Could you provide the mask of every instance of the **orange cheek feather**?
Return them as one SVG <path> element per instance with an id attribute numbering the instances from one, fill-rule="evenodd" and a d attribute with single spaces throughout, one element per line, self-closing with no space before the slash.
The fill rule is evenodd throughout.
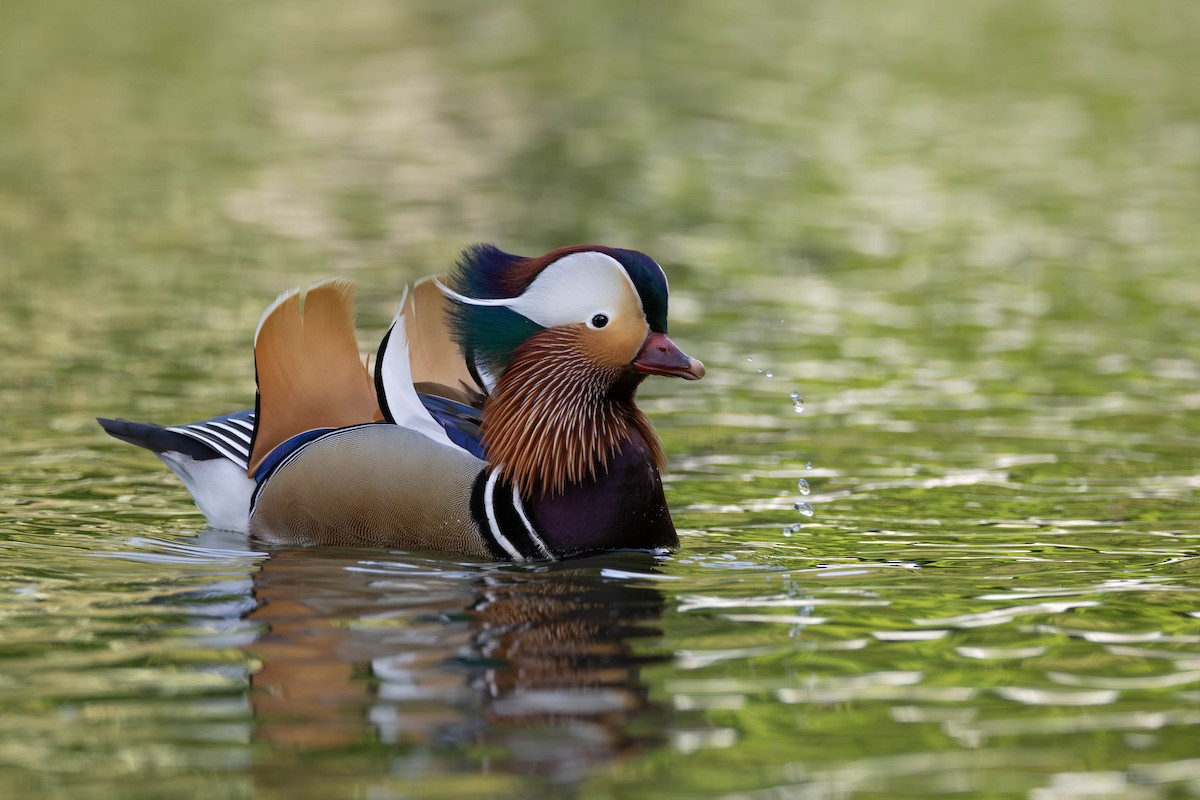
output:
<path id="1" fill-rule="evenodd" d="M 618 369 L 627 366 L 636 356 L 649 333 L 649 327 L 640 316 L 622 315 L 622 320 L 601 329 L 585 329 L 580 344 L 581 348 L 590 360 L 599 366 L 609 369 Z"/>

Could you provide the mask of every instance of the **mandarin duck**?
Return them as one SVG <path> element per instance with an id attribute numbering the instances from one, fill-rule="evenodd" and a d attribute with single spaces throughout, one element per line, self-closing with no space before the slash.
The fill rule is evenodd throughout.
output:
<path id="1" fill-rule="evenodd" d="M 537 258 L 516 257 L 487 244 L 466 249 L 452 275 L 421 280 L 406 295 L 376 354 L 373 373 L 360 357 L 355 331 L 353 283 L 334 279 L 284 293 L 265 311 L 255 335 L 256 408 L 191 424 L 171 427 L 99 418 L 108 434 L 155 452 L 181 479 L 210 523 L 276 544 L 366 546 L 448 551 L 497 560 L 540 560 L 619 548 L 653 549 L 679 544 L 661 484 L 664 450 L 649 421 L 635 403 L 636 390 L 648 374 L 699 380 L 704 364 L 686 355 L 667 335 L 668 282 L 661 266 L 641 252 L 592 245 L 561 248 Z"/>

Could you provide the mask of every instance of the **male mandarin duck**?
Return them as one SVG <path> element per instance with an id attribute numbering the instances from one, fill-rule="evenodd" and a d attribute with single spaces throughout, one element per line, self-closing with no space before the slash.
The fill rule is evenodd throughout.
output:
<path id="1" fill-rule="evenodd" d="M 176 428 L 100 418 L 107 433 L 155 452 L 182 480 L 211 524 L 279 544 L 368 546 L 450 551 L 499 560 L 553 559 L 606 549 L 671 547 L 678 544 L 659 474 L 666 460 L 660 441 L 634 400 L 637 388 L 648 374 L 700 379 L 705 367 L 681 351 L 667 335 L 668 283 L 661 266 L 641 252 L 592 245 L 561 248 L 537 258 L 516 257 L 487 244 L 466 249 L 450 279 L 424 279 L 406 294 L 376 356 L 373 377 L 360 357 L 355 333 L 353 284 L 333 279 L 281 295 L 264 313 L 255 336 L 257 408 Z"/>

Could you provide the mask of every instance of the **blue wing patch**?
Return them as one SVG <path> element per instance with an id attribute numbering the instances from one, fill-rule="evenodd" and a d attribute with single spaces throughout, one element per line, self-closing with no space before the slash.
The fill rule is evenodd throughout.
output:
<path id="1" fill-rule="evenodd" d="M 283 460 L 309 442 L 334 430 L 333 428 L 321 428 L 303 432 L 291 437 L 275 447 L 266 457 L 259 466 L 253 476 L 255 481 L 261 483 L 266 476 Z"/>
<path id="2" fill-rule="evenodd" d="M 480 427 L 482 421 L 480 409 L 438 396 L 423 394 L 418 394 L 420 400 L 430 414 L 443 428 L 452 442 L 456 445 L 480 459 L 484 459 L 484 455 Z"/>

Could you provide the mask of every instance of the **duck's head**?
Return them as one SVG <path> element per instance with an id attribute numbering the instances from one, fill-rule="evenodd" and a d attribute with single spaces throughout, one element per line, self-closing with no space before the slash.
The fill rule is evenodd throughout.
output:
<path id="1" fill-rule="evenodd" d="M 661 267 L 642 252 L 591 245 L 560 248 L 535 259 L 507 254 L 490 245 L 477 245 L 465 251 L 443 291 L 451 300 L 451 327 L 467 361 L 490 392 L 484 411 L 484 443 L 490 460 L 503 464 L 523 487 L 559 490 L 566 484 L 595 474 L 633 429 L 645 438 L 656 462 L 663 461 L 659 441 L 633 401 L 636 388 L 648 374 L 696 380 L 704 376 L 704 364 L 684 353 L 667 335 L 668 282 Z"/>

